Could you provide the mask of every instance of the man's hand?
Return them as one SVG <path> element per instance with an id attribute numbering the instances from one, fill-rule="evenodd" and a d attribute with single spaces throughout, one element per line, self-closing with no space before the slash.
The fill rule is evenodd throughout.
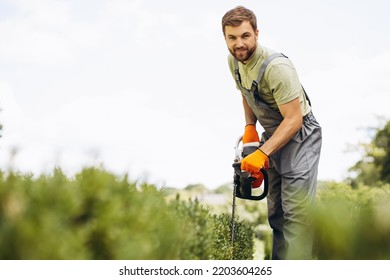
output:
<path id="1" fill-rule="evenodd" d="M 261 168 L 268 167 L 268 156 L 263 152 L 259 149 L 256 150 L 256 151 L 250 154 L 244 158 L 241 162 L 241 169 L 245 171 L 252 173 L 250 174 L 255 174 L 259 173 Z"/>

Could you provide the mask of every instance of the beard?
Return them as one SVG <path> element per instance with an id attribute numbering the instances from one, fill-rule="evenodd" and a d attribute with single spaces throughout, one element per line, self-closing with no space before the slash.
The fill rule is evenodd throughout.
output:
<path id="1" fill-rule="evenodd" d="M 237 61 L 244 62 L 250 59 L 256 49 L 256 45 L 255 44 L 252 48 L 244 47 L 239 48 L 229 49 L 230 52 Z"/>

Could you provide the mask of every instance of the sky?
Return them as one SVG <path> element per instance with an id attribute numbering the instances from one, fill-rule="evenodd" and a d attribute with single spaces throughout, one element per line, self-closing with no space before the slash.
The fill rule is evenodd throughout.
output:
<path id="1" fill-rule="evenodd" d="M 167 186 L 179 188 L 200 183 L 211 189 L 230 182 L 233 176 L 234 145 L 245 126 L 240 93 L 236 89 L 227 65 L 228 51 L 222 34 L 221 19 L 225 12 L 238 5 L 243 5 L 255 12 L 258 20 L 259 44 L 286 54 L 295 66 L 301 82 L 311 99 L 314 113 L 323 130 L 323 141 L 318 180 L 344 180 L 348 175 L 348 169 L 363 156 L 356 146 L 371 140 L 367 128 L 379 126 L 381 118 L 389 120 L 390 28 L 390 2 L 385 0 L 349 1 L 288 0 L 272 1 L 253 1 L 103 0 L 0 0 L 0 123 L 4 126 L 0 143 L 0 169 L 47 175 L 57 166 L 71 176 L 88 166 L 102 166 L 107 170 L 119 175 L 128 174 L 131 180 L 145 181 L 162 187 Z M 263 129 L 258 125 L 258 133 Z"/>

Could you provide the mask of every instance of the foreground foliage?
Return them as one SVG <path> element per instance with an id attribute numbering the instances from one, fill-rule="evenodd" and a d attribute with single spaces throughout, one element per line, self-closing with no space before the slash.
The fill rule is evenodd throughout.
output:
<path id="1" fill-rule="evenodd" d="M 230 241 L 230 218 L 224 215 L 213 215 L 196 201 L 181 201 L 177 199 L 168 203 L 162 192 L 152 185 L 129 182 L 128 177 L 120 178 L 102 170 L 94 168 L 86 168 L 72 179 L 67 178 L 58 168 L 53 174 L 33 179 L 33 175 L 0 173 L 0 259 L 130 259 L 251 259 L 253 254 L 253 231 L 246 222 L 237 221 L 237 242 L 241 247 L 233 252 Z"/>
<path id="2" fill-rule="evenodd" d="M 126 177 L 121 178 L 98 168 L 85 168 L 73 178 L 68 178 L 58 169 L 51 174 L 35 178 L 29 174 L 0 173 L 0 259 L 61 259 L 141 259 L 163 260 L 168 259 L 252 259 L 255 251 L 254 239 L 259 238 L 264 246 L 264 258 L 269 258 L 272 239 L 266 219 L 266 204 L 240 201 L 236 212 L 240 214 L 235 221 L 235 240 L 233 249 L 230 238 L 230 228 L 231 216 L 227 213 L 215 214 L 207 207 L 196 200 L 166 199 L 164 192 L 151 185 L 132 182 Z M 329 182 L 321 182 L 318 191 L 318 201 L 312 211 L 315 223 L 316 236 L 315 245 L 315 259 L 390 259 L 390 185 L 374 188 L 361 185 L 357 188 L 345 183 Z"/>
<path id="3" fill-rule="evenodd" d="M 316 250 L 315 254 L 318 259 L 348 259 L 352 260 L 357 259 L 363 260 L 374 259 L 390 259 L 390 186 L 386 185 L 381 187 L 374 188 L 365 186 L 354 188 L 347 184 L 331 182 L 327 182 L 319 188 L 318 202 L 313 212 L 316 227 L 317 239 L 315 244 Z"/>

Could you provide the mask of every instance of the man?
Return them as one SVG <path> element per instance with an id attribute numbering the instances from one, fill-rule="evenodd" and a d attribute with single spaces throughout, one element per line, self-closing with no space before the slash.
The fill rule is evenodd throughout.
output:
<path id="1" fill-rule="evenodd" d="M 273 232 L 273 242 L 272 259 L 312 259 L 313 230 L 310 224 L 309 209 L 315 198 L 317 177 L 322 138 L 320 126 L 313 115 L 309 100 L 299 81 L 298 76 L 294 67 L 288 58 L 258 44 L 258 38 L 259 32 L 257 28 L 256 16 L 251 10 L 239 6 L 225 13 L 222 19 L 223 34 L 230 54 L 228 60 L 229 67 L 236 82 L 237 88 L 241 91 L 246 125 L 244 130 L 243 141 L 244 146 L 259 143 L 259 137 L 255 126 L 258 120 L 264 130 L 262 137 L 264 144 L 255 151 L 244 158 L 241 163 L 241 169 L 250 172 L 256 178 L 261 178 L 259 170 L 264 167 L 268 168 L 269 184 L 269 191 L 267 199 L 268 209 L 268 219 Z"/>

